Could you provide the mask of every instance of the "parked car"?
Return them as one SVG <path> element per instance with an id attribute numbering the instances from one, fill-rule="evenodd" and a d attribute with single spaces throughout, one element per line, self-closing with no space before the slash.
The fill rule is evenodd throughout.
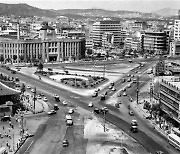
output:
<path id="1" fill-rule="evenodd" d="M 64 139 L 63 142 L 63 147 L 65 147 L 69 146 L 69 143 L 67 139 Z"/>
<path id="2" fill-rule="evenodd" d="M 52 110 L 46 113 L 49 115 L 57 114 L 56 113 L 56 111 L 54 110 Z"/>

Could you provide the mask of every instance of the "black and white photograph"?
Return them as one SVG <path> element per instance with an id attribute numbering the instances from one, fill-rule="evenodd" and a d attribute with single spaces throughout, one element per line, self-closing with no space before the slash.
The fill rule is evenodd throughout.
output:
<path id="1" fill-rule="evenodd" d="M 0 154 L 180 154 L 180 0 L 175 0 L 0 0 Z"/>

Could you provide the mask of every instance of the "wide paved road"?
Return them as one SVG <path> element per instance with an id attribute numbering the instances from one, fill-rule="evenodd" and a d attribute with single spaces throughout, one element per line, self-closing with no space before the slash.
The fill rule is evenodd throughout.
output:
<path id="1" fill-rule="evenodd" d="M 128 121 L 124 120 L 124 117 L 120 115 L 121 116 L 116 116 L 112 113 L 117 111 L 116 110 L 115 108 L 109 108 L 112 109 L 106 116 L 106 119 L 125 131 L 131 136 L 133 137 L 145 147 L 149 152 L 154 153 L 155 153 L 156 150 L 161 150 L 165 152 L 166 154 L 170 153 L 163 147 L 163 144 L 159 143 L 159 140 L 154 141 L 152 138 L 153 136 L 148 135 L 150 134 L 145 133 L 146 131 L 147 130 L 153 134 L 155 134 L 160 138 L 162 138 L 163 137 L 147 125 L 145 124 L 144 123 L 145 131 L 143 129 L 142 131 L 140 126 L 140 130 L 137 134 L 134 134 L 129 131 L 130 125 Z M 19 77 L 21 81 L 28 83 L 37 87 L 41 91 L 46 91 L 46 97 L 47 95 L 48 99 L 53 97 L 51 96 L 56 93 L 57 94 L 61 96 L 61 98 L 65 99 L 76 104 L 85 109 L 89 110 L 88 106 L 87 108 L 87 103 L 93 100 L 91 99 L 93 98 L 81 96 L 70 92 L 70 91 L 65 90 L 55 86 L 46 84 L 43 82 L 39 80 L 37 80 L 33 78 L 32 77 L 17 73 L 17 74 L 13 75 L 14 76 L 15 76 Z M 12 75 L 12 74 L 8 72 L 8 71 L 1 68 L 0 67 L 1 72 L 3 72 L 12 76 Z M 123 84 L 120 84 L 117 80 L 116 84 L 121 86 Z M 99 101 L 99 105 L 103 105 L 100 103 Z"/>

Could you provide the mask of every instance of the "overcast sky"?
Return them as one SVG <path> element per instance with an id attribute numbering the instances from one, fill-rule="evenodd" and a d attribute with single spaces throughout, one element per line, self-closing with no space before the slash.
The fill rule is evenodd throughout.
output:
<path id="1" fill-rule="evenodd" d="M 135 11 L 148 12 L 152 12 L 160 9 L 169 7 L 170 8 L 175 9 L 179 9 L 180 7 L 180 0 L 0 0 L 0 3 L 8 3 L 13 4 L 22 3 L 26 3 L 32 6 L 37 7 L 43 9 L 80 9 L 95 8 L 99 8 L 111 10 L 124 10 Z"/>

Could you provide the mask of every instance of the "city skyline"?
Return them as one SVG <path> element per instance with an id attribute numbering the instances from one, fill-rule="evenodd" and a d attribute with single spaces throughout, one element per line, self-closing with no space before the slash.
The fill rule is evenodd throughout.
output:
<path id="1" fill-rule="evenodd" d="M 33 0 L 1 0 L 1 4 L 2 3 L 12 4 L 25 3 L 34 7 L 36 7 L 42 9 L 53 9 L 57 10 L 66 9 L 96 9 L 117 10 L 137 11 L 142 12 L 152 12 L 165 8 L 178 9 L 178 6 L 180 6 L 180 1 L 176 0 L 173 1 L 169 0 L 160 1 L 152 0 L 110 0 L 112 1 L 107 0 L 107 1 L 102 0 L 94 1 L 96 0 L 89 1 L 91 0 L 58 0 Z"/>

